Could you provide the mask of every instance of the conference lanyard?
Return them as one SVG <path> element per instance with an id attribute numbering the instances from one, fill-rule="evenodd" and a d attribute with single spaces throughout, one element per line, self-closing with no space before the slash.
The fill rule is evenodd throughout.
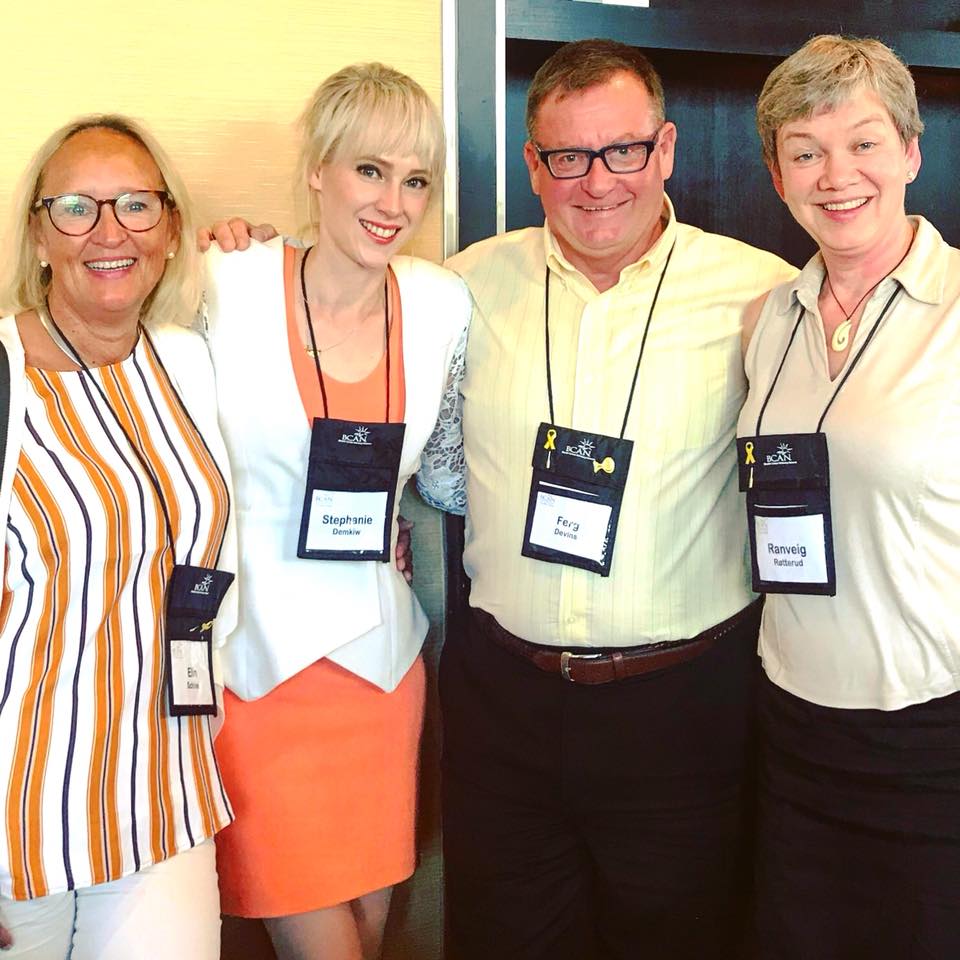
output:
<path id="1" fill-rule="evenodd" d="M 168 506 L 156 473 L 125 427 L 98 380 L 93 375 L 79 353 L 60 328 L 46 303 L 46 311 L 37 311 L 42 324 L 58 348 L 77 363 L 83 374 L 94 387 L 154 489 L 164 521 L 167 541 L 175 561 L 167 584 L 164 624 L 165 671 L 168 709 L 170 716 L 217 716 L 212 656 L 212 627 L 224 596 L 234 578 L 234 573 L 176 561 L 177 550 Z M 141 326 L 140 331 L 164 375 L 178 404 L 219 472 L 215 461 L 203 436 L 179 395 L 148 333 Z M 219 562 L 222 539 L 214 562 Z"/>
<path id="2" fill-rule="evenodd" d="M 544 328 L 546 385 L 550 421 L 541 423 L 537 430 L 532 459 L 533 470 L 521 552 L 524 557 L 585 569 L 605 577 L 610 573 L 623 494 L 628 474 L 633 445 L 625 436 L 648 334 L 665 276 L 676 244 L 669 249 L 646 319 L 620 431 L 618 437 L 561 426 L 555 417 L 550 341 L 550 268 L 545 271 Z"/>
<path id="3" fill-rule="evenodd" d="M 753 588 L 756 592 L 835 596 L 837 591 L 830 494 L 828 439 L 822 429 L 827 414 L 863 356 L 902 289 L 898 282 L 830 397 L 817 422 L 815 432 L 761 435 L 763 417 L 807 310 L 802 305 L 778 367 L 759 412 L 754 436 L 737 438 L 738 477 L 740 490 L 746 494 Z"/>
<path id="4" fill-rule="evenodd" d="M 386 372 L 385 422 L 369 422 L 331 418 L 323 374 L 307 295 L 305 267 L 311 248 L 305 252 L 300 264 L 300 283 L 305 315 L 323 404 L 323 417 L 313 418 L 304 498 L 296 556 L 302 559 L 379 561 L 386 562 L 390 557 L 390 537 L 405 427 L 404 423 L 390 423 L 391 353 L 388 284 L 384 280 L 384 325 Z"/>

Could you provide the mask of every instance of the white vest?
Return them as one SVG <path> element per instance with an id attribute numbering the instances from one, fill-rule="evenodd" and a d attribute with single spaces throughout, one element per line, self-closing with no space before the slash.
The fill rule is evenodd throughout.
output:
<path id="1" fill-rule="evenodd" d="M 283 280 L 283 243 L 279 237 L 267 244 L 254 244 L 242 253 L 223 254 L 215 247 L 207 256 L 208 337 L 216 371 L 220 421 L 234 469 L 238 521 L 240 610 L 237 628 L 222 651 L 226 685 L 243 699 L 255 699 L 324 656 L 387 691 L 395 688 L 417 656 L 429 625 L 418 601 L 393 563 L 304 560 L 296 556 L 311 433 L 293 372 L 289 351 Z M 463 282 L 449 271 L 422 260 L 398 256 L 391 263 L 398 281 L 402 306 L 406 426 L 394 513 L 404 484 L 419 467 L 421 452 L 435 425 L 451 359 L 470 316 L 471 300 Z"/>

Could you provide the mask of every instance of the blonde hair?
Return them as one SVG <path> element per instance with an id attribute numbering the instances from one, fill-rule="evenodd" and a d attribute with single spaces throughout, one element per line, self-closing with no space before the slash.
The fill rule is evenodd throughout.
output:
<path id="1" fill-rule="evenodd" d="M 83 131 L 98 129 L 110 130 L 139 144 L 148 152 L 156 165 L 179 218 L 179 243 L 174 257 L 166 262 L 163 275 L 142 306 L 141 321 L 147 324 L 171 320 L 187 325 L 193 322 L 200 302 L 201 286 L 196 238 L 196 219 L 186 187 L 167 155 L 150 133 L 134 120 L 116 114 L 95 114 L 77 118 L 54 132 L 35 153 L 21 179 L 12 203 L 14 253 L 0 300 L 5 312 L 18 312 L 39 307 L 48 295 L 52 279 L 50 267 L 41 267 L 31 229 L 32 218 L 44 212 L 32 209 L 40 198 L 43 178 L 49 161 L 68 140 Z"/>
<path id="2" fill-rule="evenodd" d="M 906 146 L 923 132 L 924 126 L 919 114 L 914 81 L 907 67 L 890 48 L 878 40 L 821 34 L 809 40 L 797 51 L 777 66 L 768 77 L 758 98 L 756 120 L 764 161 L 775 169 L 777 165 L 776 134 L 784 124 L 825 111 L 832 111 L 864 89 L 874 92 L 888 111 L 902 141 Z"/>
<path id="3" fill-rule="evenodd" d="M 438 194 L 437 186 L 442 177 L 445 159 L 445 136 L 440 112 L 418 82 L 385 64 L 370 62 L 346 66 L 323 81 L 308 102 L 300 118 L 301 142 L 297 181 L 301 195 L 305 197 L 310 225 L 315 226 L 320 217 L 317 199 L 309 184 L 310 177 L 323 164 L 349 156 L 390 154 L 416 155 L 429 174 L 432 201 Z"/>

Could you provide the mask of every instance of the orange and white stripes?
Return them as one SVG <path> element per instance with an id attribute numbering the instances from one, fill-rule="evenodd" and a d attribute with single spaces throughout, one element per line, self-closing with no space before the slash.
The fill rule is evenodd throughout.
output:
<path id="1" fill-rule="evenodd" d="M 208 717 L 170 718 L 166 711 L 162 638 L 165 587 L 174 562 L 215 566 L 228 515 L 228 494 L 220 471 L 178 400 L 148 343 L 143 338 L 129 359 L 87 374 L 27 370 L 26 423 L 6 531 L 6 576 L 0 610 L 0 783 L 3 823 L 0 833 L 0 895 L 23 899 L 112 880 L 170 856 L 211 836 L 231 819 L 213 754 Z M 175 546 L 172 550 L 158 491 L 166 508 Z M 148 473 L 131 448 L 131 440 L 150 469 Z"/>

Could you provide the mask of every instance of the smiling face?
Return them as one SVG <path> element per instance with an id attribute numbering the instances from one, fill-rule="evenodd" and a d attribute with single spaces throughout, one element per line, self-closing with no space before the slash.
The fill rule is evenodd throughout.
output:
<path id="1" fill-rule="evenodd" d="M 775 187 L 797 221 L 818 244 L 826 255 L 882 260 L 897 259 L 894 250 L 900 250 L 910 229 L 904 210 L 905 186 L 919 170 L 921 159 L 916 137 L 905 146 L 883 102 L 871 91 L 865 89 L 834 110 L 784 124 L 777 132 L 777 166 L 770 169 Z"/>
<path id="2" fill-rule="evenodd" d="M 660 236 L 664 183 L 673 171 L 676 130 L 672 123 L 664 122 L 645 170 L 629 174 L 611 174 L 598 158 L 585 176 L 574 179 L 553 179 L 530 142 L 525 145 L 524 153 L 533 190 L 540 198 L 548 224 L 566 258 L 601 289 L 611 286 L 623 268 L 639 259 Z M 537 145 L 545 150 L 569 147 L 600 148 L 609 144 L 652 139 L 658 126 L 651 98 L 643 82 L 628 72 L 618 72 L 604 83 L 577 93 L 553 93 L 544 100 L 537 114 L 535 128 Z"/>
<path id="3" fill-rule="evenodd" d="M 320 216 L 318 228 L 318 245 L 350 262 L 367 269 L 385 269 L 390 258 L 398 252 L 417 230 L 427 209 L 431 194 L 429 174 L 425 166 L 416 155 L 387 155 L 334 159 L 324 164 L 309 177 L 309 185 L 317 193 Z"/>
<path id="4" fill-rule="evenodd" d="M 157 227 L 142 233 L 128 231 L 118 224 L 111 207 L 103 206 L 98 225 L 88 234 L 77 237 L 64 235 L 54 228 L 45 209 L 34 214 L 32 229 L 38 258 L 49 261 L 52 277 L 48 296 L 55 313 L 67 310 L 80 319 L 112 319 L 129 322 L 139 317 L 141 307 L 162 276 L 167 253 L 178 248 L 177 212 L 165 209 Z M 164 189 L 163 177 L 143 144 L 108 128 L 90 128 L 74 135 L 51 157 L 41 178 L 40 195 L 46 197 L 77 193 L 100 199 L 110 199 L 127 192 Z"/>

